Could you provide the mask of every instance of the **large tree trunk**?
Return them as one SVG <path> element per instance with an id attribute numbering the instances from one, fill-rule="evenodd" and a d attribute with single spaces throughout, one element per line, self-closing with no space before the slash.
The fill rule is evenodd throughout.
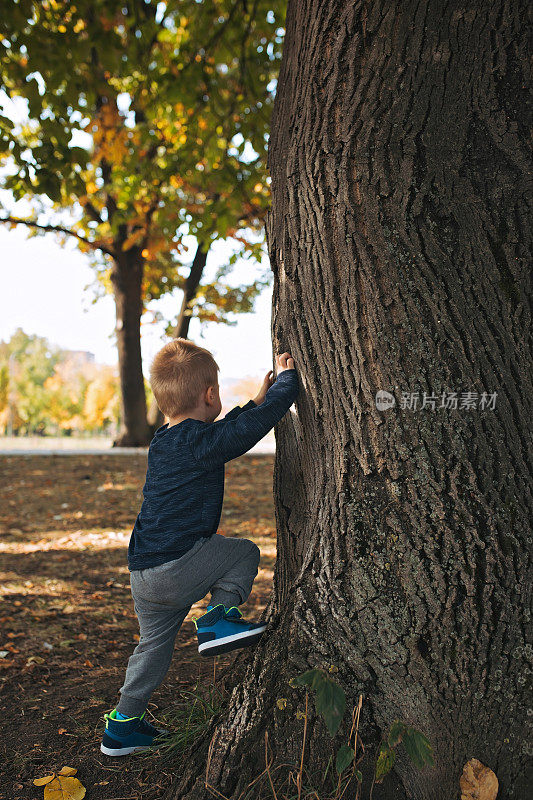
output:
<path id="1" fill-rule="evenodd" d="M 139 248 L 131 248 L 120 255 L 115 261 L 111 276 L 114 292 L 116 311 L 116 331 L 121 391 L 121 421 L 119 433 L 112 446 L 144 446 L 150 442 L 151 434 L 147 421 L 146 398 L 142 367 L 140 332 L 140 320 L 142 311 L 141 292 L 143 269 L 143 259 Z"/>
<path id="2" fill-rule="evenodd" d="M 191 310 L 190 305 L 195 296 L 198 289 L 206 262 L 208 249 L 204 249 L 199 245 L 196 252 L 189 274 L 186 280 L 182 299 L 182 303 L 176 326 L 173 334 L 174 338 L 187 338 L 191 317 Z M 165 418 L 157 405 L 155 399 L 153 399 L 148 414 L 148 422 L 150 426 L 152 434 L 163 424 Z"/>
<path id="3" fill-rule="evenodd" d="M 533 390 L 528 347 L 528 256 L 533 228 L 526 194 L 531 166 L 527 142 L 526 0 L 470 3 L 409 0 L 399 3 L 339 0 L 290 1 L 269 149 L 273 195 L 266 236 L 274 277 L 272 334 L 275 352 L 292 352 L 302 387 L 294 409 L 278 424 L 274 483 L 278 544 L 273 592 L 266 613 L 270 628 L 253 652 L 240 654 L 226 679 L 234 687 L 229 706 L 197 745 L 169 796 L 177 800 L 213 797 L 204 787 L 206 747 L 212 744 L 208 783 L 233 800 L 264 767 L 264 731 L 268 728 L 274 763 L 298 761 L 303 722 L 294 715 L 302 706 L 302 691 L 288 687 L 289 678 L 310 667 L 337 665 L 336 677 L 353 705 L 362 693 L 361 733 L 369 770 L 379 738 L 397 717 L 423 731 L 433 745 L 436 766 L 419 771 L 400 748 L 393 771 L 374 791 L 374 799 L 455 800 L 463 765 L 473 756 L 491 768 L 500 780 L 500 797 L 524 800 L 533 781 L 528 771 L 528 708 L 531 646 L 526 644 L 532 482 L 527 460 Z M 311 713 L 305 763 L 323 767 L 332 749 L 323 721 Z M 395 406 L 380 412 L 374 398 L 380 389 L 395 395 Z M 458 392 L 458 409 L 440 407 L 443 393 Z M 402 393 L 420 393 L 416 411 L 402 405 Z M 482 395 L 497 392 L 495 407 L 480 409 Z M 468 392 L 478 393 L 474 408 L 463 407 Z M 365 771 L 363 797 L 368 797 L 370 778 Z M 286 710 L 276 708 L 279 697 L 288 698 Z M 347 738 L 348 719 L 340 731 Z"/>

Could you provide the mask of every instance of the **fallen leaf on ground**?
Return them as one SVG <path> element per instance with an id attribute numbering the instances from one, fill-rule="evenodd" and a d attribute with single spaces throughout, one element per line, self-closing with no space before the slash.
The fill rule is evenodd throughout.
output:
<path id="1" fill-rule="evenodd" d="M 59 772 L 42 778 L 34 779 L 33 784 L 36 786 L 44 786 L 44 800 L 83 800 L 86 793 L 86 789 L 77 778 L 71 777 L 77 773 L 77 769 L 70 767 L 63 767 Z"/>
<path id="2" fill-rule="evenodd" d="M 53 780 L 54 780 L 55 776 L 55 772 L 54 774 L 47 776 L 41 777 L 43 778 L 34 779 L 33 784 L 36 786 L 42 786 L 48 783 Z"/>
<path id="3" fill-rule="evenodd" d="M 472 758 L 465 764 L 461 778 L 460 777 L 461 800 L 495 800 L 498 793 L 498 780 L 494 772 L 488 767 L 483 764 L 476 758 Z"/>

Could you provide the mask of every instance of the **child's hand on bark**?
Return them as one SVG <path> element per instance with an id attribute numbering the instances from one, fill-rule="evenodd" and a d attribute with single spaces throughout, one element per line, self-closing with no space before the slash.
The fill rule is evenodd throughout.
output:
<path id="1" fill-rule="evenodd" d="M 255 405 L 260 405 L 265 399 L 268 389 L 272 386 L 275 381 L 272 369 L 265 376 L 261 389 L 258 394 L 254 399 Z M 276 356 L 276 361 L 278 368 L 278 374 L 288 369 L 295 369 L 294 361 L 288 352 Z"/>
<path id="2" fill-rule="evenodd" d="M 268 390 L 274 383 L 273 372 L 271 369 L 266 375 L 263 381 L 262 387 L 257 395 L 254 399 L 254 403 L 259 406 L 265 400 L 266 394 Z"/>
<path id="3" fill-rule="evenodd" d="M 286 352 L 282 354 L 277 356 L 276 355 L 276 359 L 278 367 L 278 374 L 289 369 L 295 369 L 294 361 L 289 352 Z"/>

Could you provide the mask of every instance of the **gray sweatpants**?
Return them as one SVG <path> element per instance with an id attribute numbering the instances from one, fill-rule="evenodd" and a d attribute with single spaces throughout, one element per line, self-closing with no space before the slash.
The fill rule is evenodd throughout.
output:
<path id="1" fill-rule="evenodd" d="M 248 597 L 258 570 L 260 550 L 251 540 L 225 537 L 218 533 L 207 539 L 201 539 L 182 557 L 151 568 L 131 571 L 131 590 L 140 629 L 140 640 L 129 660 L 124 683 L 120 690 L 120 700 L 116 710 L 129 717 L 141 715 L 146 708 L 151 694 L 162 682 L 170 665 L 176 636 L 192 605 L 211 593 L 210 605 L 223 604 L 227 607 L 241 605 Z"/>

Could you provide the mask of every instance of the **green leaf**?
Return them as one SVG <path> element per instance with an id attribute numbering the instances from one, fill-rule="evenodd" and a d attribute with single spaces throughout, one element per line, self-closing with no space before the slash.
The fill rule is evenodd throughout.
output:
<path id="1" fill-rule="evenodd" d="M 402 741 L 402 737 L 406 730 L 406 725 L 402 722 L 396 719 L 392 724 L 389 731 L 388 738 L 388 743 L 390 747 L 395 747 Z"/>
<path id="2" fill-rule="evenodd" d="M 339 728 L 346 705 L 345 693 L 339 685 L 324 675 L 316 691 L 315 705 L 318 713 L 322 715 L 331 736 L 335 735 Z"/>
<path id="3" fill-rule="evenodd" d="M 355 754 L 354 750 L 347 744 L 343 744 L 339 749 L 337 753 L 336 762 L 336 771 L 339 776 L 352 762 L 354 758 Z"/>
<path id="4" fill-rule="evenodd" d="M 403 738 L 403 744 L 410 758 L 417 767 L 421 769 L 427 764 L 434 766 L 434 760 L 432 747 L 428 739 L 419 731 L 413 728 L 406 728 Z"/>
<path id="5" fill-rule="evenodd" d="M 312 688 L 317 688 L 313 686 L 313 684 L 315 677 L 320 675 L 320 670 L 316 669 L 311 669 L 294 678 L 292 683 L 296 686 L 304 686 L 306 685 Z"/>
<path id="6" fill-rule="evenodd" d="M 340 725 L 345 710 L 346 704 L 345 692 L 335 681 L 331 680 L 324 670 L 315 668 L 307 671 L 294 679 L 293 684 L 299 686 L 308 686 L 316 692 L 315 699 L 315 706 L 316 710 L 323 718 L 331 736 L 335 735 Z"/>
<path id="7" fill-rule="evenodd" d="M 389 772 L 393 765 L 395 760 L 395 751 L 383 742 L 381 745 L 376 765 L 375 782 L 377 783 L 381 782 L 384 776 Z"/>

